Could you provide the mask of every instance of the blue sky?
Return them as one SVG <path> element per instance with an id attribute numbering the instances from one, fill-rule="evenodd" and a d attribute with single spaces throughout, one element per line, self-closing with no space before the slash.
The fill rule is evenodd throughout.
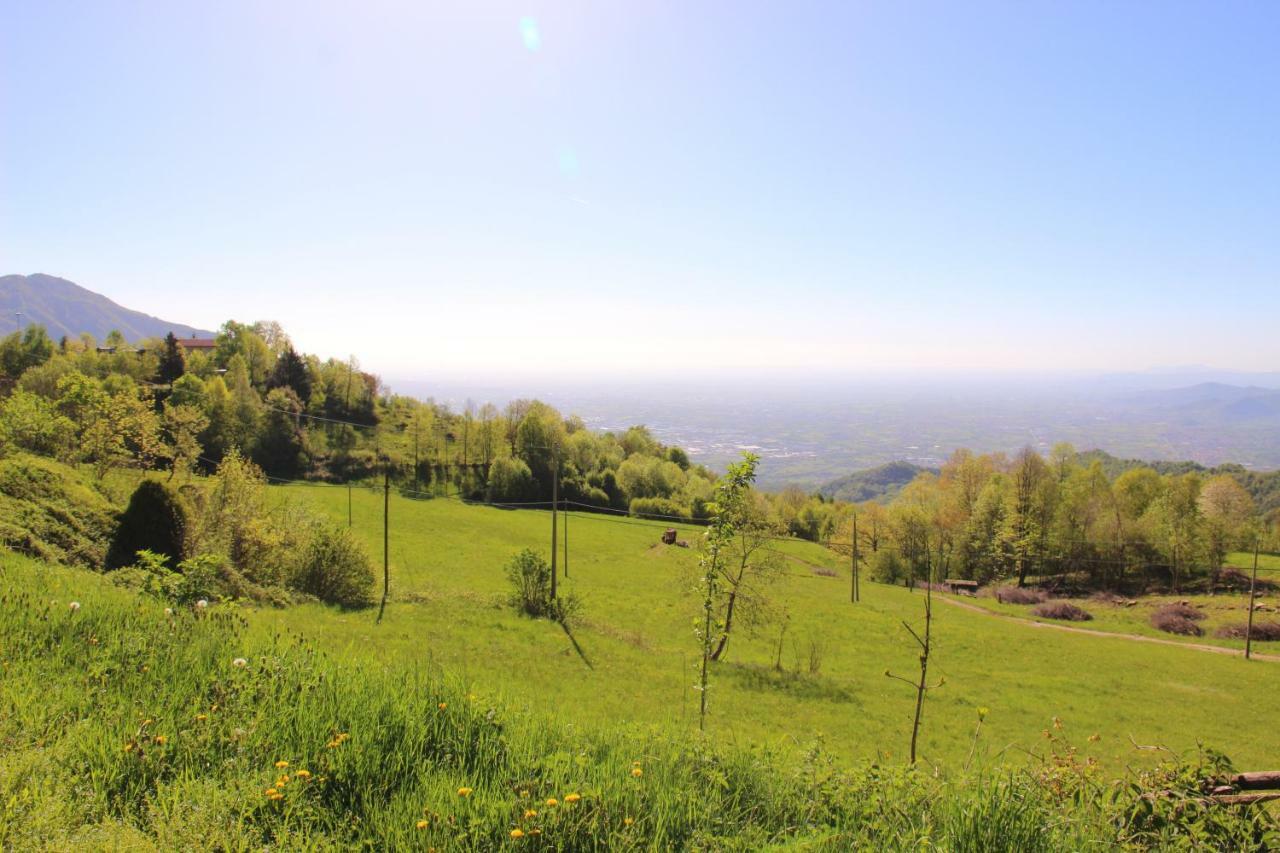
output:
<path id="1" fill-rule="evenodd" d="M 659 372 L 767 366 L 833 370 L 1132 369 L 1189 362 L 1258 370 L 1280 366 L 1280 5 L 1273 3 L 424 3 L 418 2 L 0 3 L 0 272 L 56 273 L 146 312 L 206 326 L 228 319 L 280 319 L 301 347 L 327 355 L 354 354 L 383 375 Z"/>

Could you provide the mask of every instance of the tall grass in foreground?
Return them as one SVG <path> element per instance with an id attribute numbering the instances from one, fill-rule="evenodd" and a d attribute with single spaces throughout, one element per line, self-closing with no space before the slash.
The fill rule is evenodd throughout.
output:
<path id="1" fill-rule="evenodd" d="M 642 729 L 588 730 L 559 726 L 493 705 L 442 673 L 353 670 L 329 661 L 298 634 L 250 646 L 235 610 L 193 607 L 166 613 L 163 604 L 111 586 L 97 576 L 0 556 L 0 846 L 6 849 L 148 847 L 167 849 L 352 849 L 751 849 L 804 842 L 807 849 L 907 849 L 929 844 L 950 850 L 1049 850 L 1186 842 L 1242 850 L 1276 838 L 1265 813 L 1216 812 L 1210 820 L 1141 799 L 1143 788 L 1103 786 L 1068 757 L 1026 773 L 948 778 L 925 771 L 883 766 L 839 767 L 816 745 L 795 762 L 759 750 L 717 751 L 701 739 Z M 1170 785 L 1168 774 L 1143 781 L 1147 789 Z"/>

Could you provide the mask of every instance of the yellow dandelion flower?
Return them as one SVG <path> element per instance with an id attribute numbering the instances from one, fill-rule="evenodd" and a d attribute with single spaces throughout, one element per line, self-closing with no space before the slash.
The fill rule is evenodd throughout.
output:
<path id="1" fill-rule="evenodd" d="M 154 737 L 154 742 L 158 745 L 164 745 L 167 741 L 167 737 L 163 735 L 158 735 Z"/>
<path id="2" fill-rule="evenodd" d="M 626 817 L 624 820 L 624 826 L 630 826 L 634 824 L 634 818 L 630 817 Z"/>
<path id="3" fill-rule="evenodd" d="M 546 799 L 546 806 L 550 807 L 554 807 L 558 805 L 558 801 L 555 797 Z"/>
<path id="4" fill-rule="evenodd" d="M 575 803 L 581 800 L 581 795 L 577 793 L 571 793 L 565 796 L 565 803 Z"/>
<path id="5" fill-rule="evenodd" d="M 288 768 L 289 764 L 288 761 L 282 760 L 277 760 L 274 765 L 278 769 Z"/>
<path id="6" fill-rule="evenodd" d="M 278 801 L 283 799 L 283 794 L 278 792 L 269 796 L 269 799 L 273 801 Z"/>
<path id="7" fill-rule="evenodd" d="M 270 797 L 278 793 L 277 789 L 273 787 L 266 790 L 264 793 L 265 796 Z"/>
<path id="8" fill-rule="evenodd" d="M 198 723 L 207 720 L 207 715 L 202 713 L 195 715 L 195 719 Z"/>
<path id="9" fill-rule="evenodd" d="M 427 828 L 428 824 L 428 821 L 424 819 L 425 820 L 418 820 L 415 827 L 419 830 L 423 830 Z"/>
<path id="10" fill-rule="evenodd" d="M 536 817 L 539 813 L 535 810 L 531 809 L 526 809 L 523 814 L 525 819 Z"/>
<path id="11" fill-rule="evenodd" d="M 538 828 L 534 828 L 530 830 L 529 835 L 535 837 L 541 835 L 541 830 Z"/>
<path id="12" fill-rule="evenodd" d="M 136 745 L 134 742 L 130 741 L 125 744 L 123 748 L 124 752 L 128 753 L 133 751 Z"/>
<path id="13" fill-rule="evenodd" d="M 458 796 L 462 797 L 466 797 L 470 796 L 473 791 L 473 789 L 469 787 L 460 787 L 457 791 Z"/>
<path id="14" fill-rule="evenodd" d="M 438 703 L 438 709 L 441 710 L 445 710 L 447 707 L 447 703 L 445 702 L 442 702 Z"/>
<path id="15" fill-rule="evenodd" d="M 636 778 L 643 776 L 643 771 L 641 767 L 637 766 L 633 766 L 631 770 L 631 775 Z"/>
<path id="16" fill-rule="evenodd" d="M 296 771 L 295 778 L 305 780 L 310 778 L 312 774 L 308 770 L 304 769 L 299 769 L 301 770 Z"/>
<path id="17" fill-rule="evenodd" d="M 519 791 L 519 796 L 522 798 L 527 798 L 530 793 L 527 789 Z"/>
<path id="18" fill-rule="evenodd" d="M 518 839 L 524 837 L 525 834 L 523 830 L 519 828 L 516 828 L 510 831 L 510 837 L 514 839 Z"/>
<path id="19" fill-rule="evenodd" d="M 282 786 L 287 785 L 290 780 L 289 774 L 282 774 L 277 781 L 277 786 Z"/>

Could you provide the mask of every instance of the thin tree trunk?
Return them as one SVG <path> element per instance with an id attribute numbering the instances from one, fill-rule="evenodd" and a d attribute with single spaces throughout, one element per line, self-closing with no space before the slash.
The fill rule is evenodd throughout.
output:
<path id="1" fill-rule="evenodd" d="M 736 589 L 729 594 L 726 610 L 725 626 L 717 647 L 710 657 L 712 661 L 719 661 L 725 649 L 731 628 L 736 598 Z"/>

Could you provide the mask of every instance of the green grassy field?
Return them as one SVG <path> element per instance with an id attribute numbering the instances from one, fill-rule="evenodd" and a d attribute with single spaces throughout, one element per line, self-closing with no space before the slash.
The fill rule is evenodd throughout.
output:
<path id="1" fill-rule="evenodd" d="M 1202 811 L 1182 807 L 1204 778 L 1220 778 L 1227 768 L 1214 760 L 1164 768 L 1117 785 L 1054 740 L 1054 761 L 1024 771 L 1002 772 L 842 762 L 817 746 L 795 751 L 724 745 L 666 727 L 583 720 L 583 713 L 555 715 L 494 700 L 475 685 L 379 651 L 377 632 L 365 653 L 336 655 L 292 631 L 250 631 L 239 606 L 165 608 L 164 602 L 116 586 L 107 577 L 0 552 L 0 849 L 11 850 L 600 850 L 1006 850 L 1024 852 L 1087 849 L 1274 849 L 1277 824 L 1267 809 Z M 1151 800 L 1145 793 L 1177 791 Z"/>
<path id="2" fill-rule="evenodd" d="M 415 501 L 391 495 L 391 599 L 383 624 L 375 625 L 373 612 L 344 612 L 317 605 L 251 614 L 252 629 L 264 635 L 283 629 L 301 632 L 344 661 L 390 670 L 441 667 L 473 685 L 472 690 L 574 725 L 655 724 L 669 731 L 697 728 L 692 582 L 697 552 L 659 544 L 660 525 L 574 514 L 569 523 L 569 576 L 563 587 L 584 599 L 583 614 L 572 640 L 554 624 L 522 618 L 505 606 L 504 564 L 523 546 L 549 552 L 549 514 L 470 506 L 446 499 Z M 978 753 L 990 761 L 1024 762 L 1044 751 L 1043 733 L 1057 716 L 1073 743 L 1114 770 L 1148 759 L 1130 741 L 1192 751 L 1199 742 L 1223 750 L 1243 768 L 1274 764 L 1276 756 L 1260 733 L 1276 731 L 1280 710 L 1268 701 L 1278 664 L 1246 661 L 1200 651 L 1043 630 L 940 604 L 935 609 L 936 648 L 930 670 L 947 683 L 929 695 L 920 752 L 929 761 L 951 767 L 967 759 L 979 708 L 989 708 Z M 920 624 L 922 595 L 864 581 L 861 604 L 849 603 L 847 567 L 834 554 L 807 542 L 780 543 L 790 565 L 774 594 L 790 613 L 780 673 L 775 671 L 777 630 L 756 637 L 734 636 L 726 662 L 714 668 L 709 726 L 713 738 L 727 744 L 766 744 L 791 752 L 820 736 L 833 752 L 851 758 L 903 759 L 908 745 L 912 696 L 907 686 L 885 677 L 886 670 L 911 676 L 917 656 L 901 620 Z M 358 489 L 352 492 L 353 525 L 380 564 L 382 536 L 382 494 Z M 345 521 L 348 509 L 345 488 L 275 487 L 276 495 L 304 500 Z M 810 676 L 807 664 L 811 640 L 822 647 L 820 672 Z"/>

